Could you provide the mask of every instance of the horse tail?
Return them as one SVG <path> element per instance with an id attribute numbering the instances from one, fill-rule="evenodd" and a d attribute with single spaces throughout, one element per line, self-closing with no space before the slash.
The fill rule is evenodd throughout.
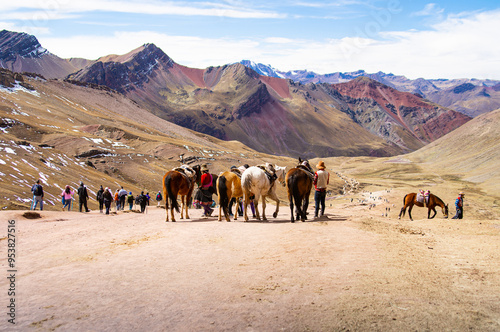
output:
<path id="1" fill-rule="evenodd" d="M 243 190 L 247 192 L 250 191 L 252 182 L 252 180 L 250 176 L 246 176 L 243 180 L 242 185 Z"/>
<path id="2" fill-rule="evenodd" d="M 227 180 L 225 176 L 220 176 L 218 179 L 218 187 L 217 189 L 219 197 L 219 202 L 220 206 L 224 209 L 228 208 L 229 204 L 229 198 L 227 194 Z"/>
<path id="3" fill-rule="evenodd" d="M 178 204 L 176 195 L 173 192 L 171 188 L 171 183 L 172 181 L 171 176 L 167 176 L 165 180 L 165 187 L 167 188 L 168 198 L 170 200 L 172 208 L 174 208 L 179 214 L 180 212 L 179 206 Z"/>
<path id="4" fill-rule="evenodd" d="M 406 204 L 406 199 L 408 195 L 409 194 L 406 194 L 403 199 L 403 206 L 407 205 Z"/>

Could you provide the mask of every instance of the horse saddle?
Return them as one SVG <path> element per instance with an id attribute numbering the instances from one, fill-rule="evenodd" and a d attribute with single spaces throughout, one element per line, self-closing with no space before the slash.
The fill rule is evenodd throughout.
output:
<path id="1" fill-rule="evenodd" d="M 238 176 L 240 179 L 242 175 L 242 174 L 240 170 L 236 168 L 232 168 L 234 169 L 229 170 Z"/>
<path id="2" fill-rule="evenodd" d="M 192 182 L 195 175 L 196 174 L 194 170 L 190 167 L 186 165 L 182 165 L 182 166 L 174 168 L 173 171 L 176 171 L 183 175 L 189 184 L 190 187 Z"/>
<path id="3" fill-rule="evenodd" d="M 308 176 L 313 180 L 314 180 L 314 174 L 311 169 L 306 166 L 302 164 L 300 165 L 298 165 L 297 168 L 302 170 L 305 171 Z"/>
<path id="4" fill-rule="evenodd" d="M 271 184 L 272 185 L 277 178 L 277 176 L 274 172 L 272 173 L 267 169 L 265 165 L 258 165 L 257 167 L 261 168 L 264 172 L 265 174 L 268 178 Z"/>
<path id="5" fill-rule="evenodd" d="M 417 193 L 416 201 L 423 204 L 428 204 L 429 196 L 424 195 L 420 193 Z"/>

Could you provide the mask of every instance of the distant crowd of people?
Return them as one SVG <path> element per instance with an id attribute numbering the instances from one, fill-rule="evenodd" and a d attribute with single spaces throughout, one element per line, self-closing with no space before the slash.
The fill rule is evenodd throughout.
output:
<path id="1" fill-rule="evenodd" d="M 148 205 L 149 207 L 151 198 L 148 192 L 141 191 L 135 198 L 131 191 L 127 191 L 122 187 L 116 190 L 114 194 L 109 187 L 104 187 L 101 185 L 96 195 L 96 200 L 98 203 L 100 213 L 109 214 L 114 206 L 115 211 L 125 210 L 127 204 L 130 211 L 134 209 L 134 204 L 140 206 L 140 213 L 145 213 Z M 35 210 L 38 205 L 40 210 L 43 210 L 44 199 L 44 192 L 40 180 L 37 180 L 31 189 L 33 196 L 32 203 L 30 209 Z M 78 195 L 79 209 L 80 212 L 90 212 L 88 205 L 88 201 L 90 198 L 87 188 L 81 181 L 76 193 Z M 75 193 L 68 184 L 61 194 L 62 211 L 71 211 L 75 197 Z M 163 198 L 160 190 L 156 195 L 156 200 L 159 208 Z"/>

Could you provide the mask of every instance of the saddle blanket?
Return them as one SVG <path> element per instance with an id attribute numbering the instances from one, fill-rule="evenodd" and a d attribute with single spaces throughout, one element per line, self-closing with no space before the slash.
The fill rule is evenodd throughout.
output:
<path id="1" fill-rule="evenodd" d="M 417 199 L 416 197 L 417 202 L 424 204 L 424 198 L 426 199 L 426 203 L 428 203 L 428 201 L 429 197 L 427 196 L 425 196 L 419 193 L 417 193 Z"/>

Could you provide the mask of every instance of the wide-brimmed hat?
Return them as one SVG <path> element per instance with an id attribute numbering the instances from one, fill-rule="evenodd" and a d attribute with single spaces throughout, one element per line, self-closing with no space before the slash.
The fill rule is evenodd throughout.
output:
<path id="1" fill-rule="evenodd" d="M 324 161 L 319 161 L 318 165 L 315 167 L 318 169 L 324 170 L 326 167 Z"/>
<path id="2" fill-rule="evenodd" d="M 460 192 L 459 194 L 460 196 L 464 196 L 465 195 L 464 192 Z"/>
<path id="3" fill-rule="evenodd" d="M 201 171 L 203 172 L 204 171 L 209 171 L 209 170 L 206 164 L 203 164 L 201 167 Z"/>

